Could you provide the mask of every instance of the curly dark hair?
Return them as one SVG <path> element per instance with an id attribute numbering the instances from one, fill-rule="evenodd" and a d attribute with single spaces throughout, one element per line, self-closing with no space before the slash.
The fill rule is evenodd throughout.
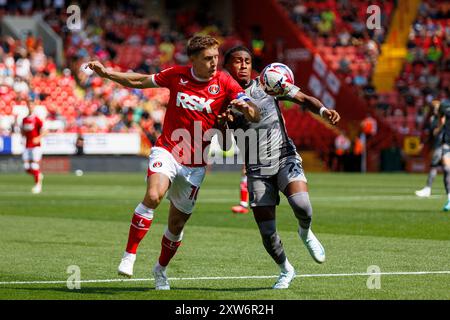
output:
<path id="1" fill-rule="evenodd" d="M 253 56 L 250 50 L 246 47 L 242 45 L 238 45 L 238 46 L 233 47 L 226 51 L 226 52 L 224 55 L 223 65 L 225 66 L 229 61 L 231 59 L 231 55 L 235 52 L 243 51 L 248 53 L 252 59 L 253 61 Z"/>

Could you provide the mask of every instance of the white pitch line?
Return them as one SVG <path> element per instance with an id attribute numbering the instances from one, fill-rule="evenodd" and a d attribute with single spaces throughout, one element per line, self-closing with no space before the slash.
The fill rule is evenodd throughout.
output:
<path id="1" fill-rule="evenodd" d="M 312 274 L 296 275 L 295 277 L 299 278 L 320 277 L 342 277 L 359 276 L 392 275 L 419 275 L 442 274 L 450 274 L 450 271 L 419 271 L 417 272 L 392 272 L 370 273 L 350 273 L 328 274 Z M 218 277 L 191 277 L 169 278 L 170 281 L 208 280 L 225 280 L 248 279 L 262 279 L 277 278 L 279 275 L 272 275 L 268 276 L 240 276 Z M 135 282 L 154 281 L 154 278 L 139 278 L 135 279 L 105 279 L 91 280 L 69 281 L 71 283 L 102 283 L 125 282 Z M 68 281 L 13 281 L 11 282 L 0 282 L 0 285 L 12 285 L 35 284 L 66 284 Z"/>
<path id="2" fill-rule="evenodd" d="M 431 196 L 425 199 L 418 197 L 414 195 L 380 195 L 378 196 L 324 196 L 310 197 L 312 202 L 329 202 L 333 201 L 336 202 L 341 201 L 345 202 L 352 201 L 395 201 L 410 200 L 425 201 L 431 199 L 440 199 L 444 197 L 437 195 Z M 223 197 L 219 198 L 211 197 L 206 197 L 204 198 L 200 197 L 197 202 L 198 204 L 207 203 L 218 203 L 220 204 L 225 203 L 229 203 L 235 201 L 235 197 L 231 198 Z"/>
<path id="3" fill-rule="evenodd" d="M 351 196 L 346 195 L 338 196 L 311 196 L 310 198 L 314 201 L 390 201 L 413 200 L 423 201 L 428 199 L 441 199 L 445 197 L 445 195 L 433 195 L 427 198 L 420 198 L 414 195 L 409 194 L 407 195 L 367 195 L 357 196 L 359 195 Z M 203 190 L 201 195 L 196 203 L 226 203 L 235 201 L 235 196 L 231 197 L 230 195 L 235 194 L 235 190 L 225 189 L 219 191 L 227 196 L 219 197 L 212 197 L 208 196 L 208 190 Z M 99 202 L 111 201 L 108 199 L 104 199 L 98 200 L 97 198 L 93 198 L 92 193 L 93 192 L 87 193 L 80 192 L 75 195 L 80 196 L 90 197 L 92 198 L 77 199 L 52 199 L 42 198 L 36 200 L 43 201 L 63 202 L 76 203 L 86 201 L 101 201 Z M 29 191 L 25 192 L 4 191 L 0 189 L 2 195 L 30 195 Z M 67 193 L 55 192 L 49 192 L 48 194 L 53 196 L 58 195 L 67 195 Z M 0 200 L 0 201 L 11 202 L 16 202 L 13 200 Z M 119 199 L 116 201 L 131 201 L 124 199 Z M 218 191 L 214 190 L 213 195 L 217 195 Z M 168 200 L 164 198 L 164 202 L 168 202 Z"/>

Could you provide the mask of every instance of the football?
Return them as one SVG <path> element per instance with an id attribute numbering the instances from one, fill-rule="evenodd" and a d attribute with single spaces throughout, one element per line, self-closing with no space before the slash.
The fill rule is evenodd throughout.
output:
<path id="1" fill-rule="evenodd" d="M 80 67 L 80 71 L 81 71 L 87 75 L 88 76 L 92 75 L 94 72 L 93 70 L 89 68 L 87 63 L 83 63 Z"/>
<path id="2" fill-rule="evenodd" d="M 283 94 L 287 83 L 294 84 L 294 76 L 292 71 L 289 67 L 284 64 L 275 62 L 268 65 L 264 68 L 260 75 L 260 82 L 266 93 L 270 95 L 279 95 Z"/>

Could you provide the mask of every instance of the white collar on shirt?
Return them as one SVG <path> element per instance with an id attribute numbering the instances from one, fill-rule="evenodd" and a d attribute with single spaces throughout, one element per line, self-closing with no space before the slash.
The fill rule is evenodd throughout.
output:
<path id="1" fill-rule="evenodd" d="M 207 82 L 211 80 L 212 79 L 207 79 L 201 78 L 195 75 L 193 68 L 192 66 L 191 68 L 191 74 L 195 80 L 202 82 Z"/>

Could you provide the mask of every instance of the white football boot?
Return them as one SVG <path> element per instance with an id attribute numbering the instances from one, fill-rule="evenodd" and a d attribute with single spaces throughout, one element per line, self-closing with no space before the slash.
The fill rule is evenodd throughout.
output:
<path id="1" fill-rule="evenodd" d="M 34 194 L 38 194 L 42 192 L 42 185 L 38 183 L 31 189 L 31 192 Z"/>
<path id="2" fill-rule="evenodd" d="M 155 290 L 170 290 L 170 287 L 166 272 L 166 268 L 159 265 L 158 261 L 153 268 L 153 272 L 155 280 Z"/>
<path id="3" fill-rule="evenodd" d="M 44 178 L 44 175 L 41 173 L 40 172 L 38 179 L 38 181 L 32 189 L 31 192 L 34 194 L 38 194 L 42 192 L 42 182 Z"/>
<path id="4" fill-rule="evenodd" d="M 287 289 L 294 278 L 296 274 L 295 270 L 293 267 L 292 269 L 288 269 L 290 270 L 280 272 L 280 274 L 276 282 L 273 286 L 272 288 L 275 289 Z"/>
<path id="5" fill-rule="evenodd" d="M 299 235 L 301 239 L 304 243 L 313 259 L 318 263 L 320 264 L 324 262 L 325 262 L 325 251 L 323 247 L 317 238 L 316 238 L 311 229 L 307 229 L 299 228 Z"/>
<path id="6" fill-rule="evenodd" d="M 133 276 L 133 271 L 134 263 L 136 259 L 136 254 L 125 252 L 121 261 L 118 268 L 118 274 L 122 276 L 124 276 L 130 278 Z"/>
<path id="7" fill-rule="evenodd" d="M 423 189 L 415 191 L 415 195 L 422 198 L 430 197 L 431 195 L 431 188 L 429 187 L 424 187 Z"/>

